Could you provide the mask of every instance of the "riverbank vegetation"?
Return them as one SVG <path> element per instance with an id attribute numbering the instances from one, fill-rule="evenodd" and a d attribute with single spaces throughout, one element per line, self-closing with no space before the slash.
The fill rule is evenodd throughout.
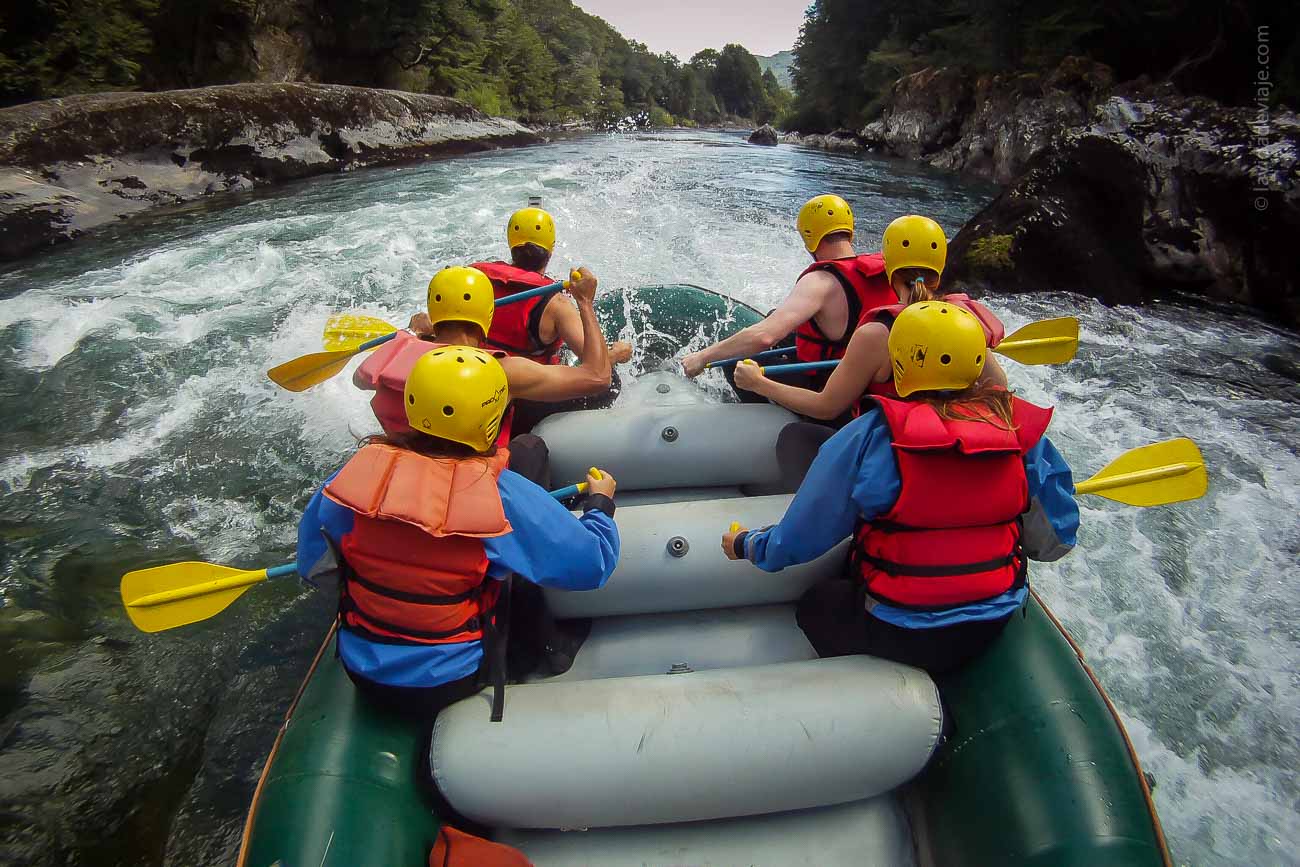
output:
<path id="1" fill-rule="evenodd" d="M 658 125 L 769 121 L 786 109 L 790 96 L 742 45 L 702 51 L 685 61 L 670 54 L 657 55 L 566 0 L 26 0 L 0 6 L 0 106 L 79 93 L 121 90 L 162 90 L 247 81 L 315 81 L 397 89 L 463 98 L 486 112 L 536 123 L 615 120 L 640 114 Z"/>
<path id="2" fill-rule="evenodd" d="M 1208 96 L 1226 104 L 1275 106 L 1300 103 L 1300 59 L 1297 55 L 1297 7 L 1293 4 L 1246 0 L 1207 4 L 1196 0 L 1149 0 L 1137 3 L 1094 3 L 1081 0 L 1042 0 L 1032 4 L 1017 0 L 878 0 L 867 5 L 856 0 L 816 0 L 810 6 L 795 49 L 794 102 L 781 125 L 802 131 L 823 132 L 842 127 L 857 129 L 877 114 L 898 77 L 929 67 L 959 65 L 975 73 L 1044 74 L 1069 55 L 1085 56 L 1112 67 L 1119 82 L 1145 77 L 1155 81 L 1171 81 L 1184 93 Z"/>

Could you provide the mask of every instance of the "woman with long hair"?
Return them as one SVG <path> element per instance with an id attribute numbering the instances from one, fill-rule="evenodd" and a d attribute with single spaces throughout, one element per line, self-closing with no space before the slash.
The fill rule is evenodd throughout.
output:
<path id="1" fill-rule="evenodd" d="M 729 559 L 747 558 L 768 572 L 815 559 L 848 537 L 853 540 L 846 576 L 812 588 L 799 604 L 797 620 L 820 655 L 872 654 L 939 672 L 958 667 L 991 644 L 1027 597 L 1027 559 L 1056 560 L 1073 547 L 1078 521 L 1070 469 L 1044 434 L 1053 411 L 1030 405 L 999 386 L 980 380 L 989 355 L 983 327 L 972 313 L 958 305 L 930 300 L 905 307 L 889 331 L 887 347 L 896 397 L 873 396 L 871 408 L 824 442 L 781 522 L 752 532 L 741 527 L 722 536 L 722 549 Z"/>

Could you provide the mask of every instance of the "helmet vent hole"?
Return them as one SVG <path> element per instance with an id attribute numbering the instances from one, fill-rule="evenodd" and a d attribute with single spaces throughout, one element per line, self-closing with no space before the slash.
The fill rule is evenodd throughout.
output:
<path id="1" fill-rule="evenodd" d="M 442 301 L 442 297 L 439 293 L 435 295 L 435 300 L 436 302 L 440 302 Z"/>
<path id="2" fill-rule="evenodd" d="M 906 239 L 902 241 L 902 247 L 906 248 L 910 246 L 910 241 Z"/>
<path id="3" fill-rule="evenodd" d="M 485 365 L 487 364 L 487 360 L 483 357 L 480 356 L 476 358 L 480 363 Z"/>
<path id="4" fill-rule="evenodd" d="M 541 227 L 540 224 L 535 226 L 535 230 L 537 231 L 541 231 Z"/>
<path id="5" fill-rule="evenodd" d="M 458 363 L 464 363 L 464 358 L 458 355 L 457 359 Z"/>
<path id="6" fill-rule="evenodd" d="M 977 365 L 982 363 L 983 362 L 983 358 L 982 354 L 976 356 L 975 362 Z"/>
<path id="7" fill-rule="evenodd" d="M 951 356 L 947 354 L 943 354 L 940 358 L 940 364 L 947 365 L 951 363 Z"/>
<path id="8" fill-rule="evenodd" d="M 947 308 L 942 308 L 941 307 L 940 312 L 945 315 L 949 312 Z"/>
<path id="9" fill-rule="evenodd" d="M 444 416 L 452 416 L 454 413 L 454 408 L 449 405 L 445 405 L 442 409 Z"/>
<path id="10" fill-rule="evenodd" d="M 471 297 L 470 293 L 464 293 L 463 296 L 463 300 L 468 301 L 472 298 Z"/>
<path id="11" fill-rule="evenodd" d="M 833 216 L 834 212 L 833 210 L 828 209 L 826 213 L 828 217 L 829 216 Z"/>
<path id="12" fill-rule="evenodd" d="M 411 405 L 415 405 L 416 400 L 414 395 L 408 395 L 408 401 Z"/>
<path id="13" fill-rule="evenodd" d="M 932 241 L 931 246 L 932 249 L 936 249 L 937 251 L 937 242 Z"/>

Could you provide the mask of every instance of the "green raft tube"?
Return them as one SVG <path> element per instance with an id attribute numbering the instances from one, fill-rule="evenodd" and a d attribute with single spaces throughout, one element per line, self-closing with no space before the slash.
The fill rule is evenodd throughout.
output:
<path id="1" fill-rule="evenodd" d="M 491 723 L 487 695 L 472 696 L 440 713 L 426 758 L 427 725 L 371 707 L 359 696 L 339 664 L 329 633 L 287 715 L 253 797 L 239 859 L 240 867 L 425 864 L 442 825 L 425 781 L 431 774 L 451 805 L 542 865 L 1138 865 L 1169 865 L 1170 859 L 1144 776 L 1118 715 L 1066 631 L 1035 594 L 985 655 L 937 683 L 918 670 L 865 656 L 818 660 L 794 621 L 793 604 L 808 587 L 843 569 L 843 546 L 812 563 L 771 575 L 721 557 L 716 541 L 731 519 L 756 527 L 778 520 L 791 497 L 779 487 L 773 447 L 777 432 L 794 417 L 776 406 L 710 403 L 701 389 L 670 373 L 640 376 L 611 410 L 567 413 L 548 418 L 537 429 L 550 446 L 553 479 L 576 478 L 593 463 L 619 478 L 620 565 L 605 588 L 590 593 L 547 593 L 555 616 L 592 624 L 572 667 L 562 675 L 507 687 L 504 721 Z M 711 340 L 757 319 L 758 313 L 700 289 L 656 287 L 625 294 L 603 312 L 609 334 L 636 330 L 638 343 L 665 356 L 692 335 Z M 650 309 L 656 310 L 652 340 L 642 340 Z"/>

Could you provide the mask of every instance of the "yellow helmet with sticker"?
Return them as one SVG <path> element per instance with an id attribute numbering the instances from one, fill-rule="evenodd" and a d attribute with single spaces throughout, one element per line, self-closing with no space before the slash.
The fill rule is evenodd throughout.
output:
<path id="1" fill-rule="evenodd" d="M 837 232 L 848 232 L 851 236 L 854 231 L 854 217 L 850 205 L 840 196 L 827 194 L 815 197 L 804 204 L 799 213 L 796 223 L 797 229 L 808 251 L 814 252 L 825 236 Z"/>
<path id="2" fill-rule="evenodd" d="M 404 402 L 408 424 L 416 431 L 467 445 L 479 452 L 486 452 L 495 442 L 500 430 L 502 418 L 510 401 L 507 377 L 499 362 L 487 351 L 463 346 L 440 346 L 421 356 L 413 367 L 404 387 Z"/>
<path id="3" fill-rule="evenodd" d="M 947 302 L 929 301 L 909 305 L 902 310 L 890 328 L 888 346 L 896 389 L 901 398 L 919 391 L 939 391 L 962 390 L 973 384 L 982 374 L 987 354 L 985 333 L 978 319 L 964 308 Z"/>

